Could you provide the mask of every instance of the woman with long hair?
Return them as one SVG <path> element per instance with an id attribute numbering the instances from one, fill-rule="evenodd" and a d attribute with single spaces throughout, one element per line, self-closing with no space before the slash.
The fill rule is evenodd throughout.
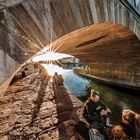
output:
<path id="1" fill-rule="evenodd" d="M 131 139 L 136 140 L 140 140 L 140 115 L 131 110 L 128 109 L 124 109 L 122 112 L 122 122 L 118 125 L 117 125 L 112 128 L 112 132 L 114 136 L 115 137 L 120 138 L 118 137 L 123 138 L 121 137 L 126 138 L 127 136 Z"/>

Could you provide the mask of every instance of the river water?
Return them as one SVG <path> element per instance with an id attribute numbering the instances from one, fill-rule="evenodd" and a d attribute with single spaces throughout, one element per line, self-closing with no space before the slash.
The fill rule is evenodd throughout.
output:
<path id="1" fill-rule="evenodd" d="M 119 123 L 117 122 L 121 121 L 121 113 L 123 109 L 130 109 L 137 112 L 138 113 L 140 113 L 140 96 L 137 94 L 140 94 L 140 92 L 138 91 L 128 89 L 114 86 L 111 86 L 95 80 L 88 79 L 75 75 L 72 70 L 67 70 L 69 71 L 66 71 L 62 74 L 64 79 L 64 83 L 65 87 L 69 90 L 69 92 L 74 94 L 78 97 L 85 95 L 86 93 L 87 86 L 89 85 L 95 90 L 99 91 L 101 100 L 103 102 L 111 109 L 112 113 L 111 119 L 112 123 Z"/>
<path id="2" fill-rule="evenodd" d="M 74 74 L 72 70 L 69 70 L 67 71 L 62 74 L 64 79 L 64 85 L 69 91 L 69 92 L 74 94 L 78 97 L 85 95 L 86 93 L 87 86 L 89 85 L 89 81 L 85 79 Z"/>
<path id="3" fill-rule="evenodd" d="M 96 81 L 98 80 L 89 79 L 75 75 L 72 69 L 68 70 L 69 69 L 64 69 L 57 66 L 49 65 L 50 66 L 45 65 L 46 69 L 48 70 L 49 74 L 53 75 L 57 70 L 58 74 L 62 74 L 62 75 L 64 79 L 64 85 L 70 93 L 71 93 L 79 97 L 83 96 L 82 97 L 87 94 L 87 87 L 89 86 L 93 89 L 99 91 L 101 101 L 105 104 L 110 108 L 112 112 L 111 119 L 112 123 L 118 123 L 121 119 L 121 113 L 123 109 L 130 109 L 138 113 L 140 113 L 140 91 L 137 91 L 123 88 L 119 87 L 111 86 L 106 84 L 102 82 Z M 84 99 L 86 100 L 85 97 Z"/>

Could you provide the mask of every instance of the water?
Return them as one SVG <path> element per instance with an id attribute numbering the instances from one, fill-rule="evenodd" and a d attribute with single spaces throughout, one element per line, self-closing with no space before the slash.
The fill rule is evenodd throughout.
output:
<path id="1" fill-rule="evenodd" d="M 61 68 L 55 65 L 51 64 L 52 65 L 46 65 L 44 66 L 47 70 L 50 75 L 53 75 L 57 70 L 58 74 L 62 74 L 62 75 L 64 79 L 64 85 L 68 90 L 70 93 L 74 94 L 78 97 L 84 96 L 87 92 L 87 88 L 89 85 L 91 90 L 92 89 L 99 91 L 101 100 L 103 102 L 112 110 L 112 114 L 111 119 L 112 123 L 119 123 L 117 122 L 121 121 L 121 113 L 123 109 L 130 109 L 138 113 L 140 113 L 140 104 L 139 106 L 140 100 L 140 91 L 138 91 L 122 88 L 108 85 L 102 82 L 95 80 L 88 79 L 84 77 L 80 77 L 74 74 L 73 70 L 69 70 Z"/>
<path id="2" fill-rule="evenodd" d="M 140 98 L 139 91 L 132 90 L 124 88 L 113 86 L 108 85 L 101 82 L 99 82 L 95 80 L 91 80 L 90 84 L 91 86 L 91 87 L 100 92 L 100 96 L 102 101 L 112 110 L 112 114 L 111 119 L 113 123 L 119 123 L 117 122 L 121 121 L 121 113 L 123 109 L 130 109 L 138 113 L 140 113 L 140 107 L 139 102 L 140 104 Z"/>
<path id="3" fill-rule="evenodd" d="M 87 84 L 88 86 L 89 82 L 87 80 L 80 77 L 74 74 L 72 70 L 68 70 L 62 74 L 64 79 L 64 86 L 68 89 L 70 93 L 74 94 L 78 97 L 79 97 L 86 94 Z"/>
<path id="4" fill-rule="evenodd" d="M 112 114 L 111 119 L 112 123 L 118 123 L 120 120 L 121 122 L 121 113 L 123 109 L 130 109 L 138 113 L 140 113 L 140 107 L 139 102 L 140 104 L 140 98 L 139 91 L 132 90 L 118 87 L 108 85 L 101 82 L 95 80 L 91 80 L 84 78 L 78 76 L 74 74 L 72 70 L 71 70 L 63 73 L 64 80 L 64 84 L 69 91 L 74 94 L 78 97 L 85 95 L 86 93 L 87 86 L 90 85 L 90 88 L 92 88 L 98 91 L 99 91 L 101 100 L 103 102 L 112 110 Z"/>
<path id="5" fill-rule="evenodd" d="M 47 71 L 49 75 L 53 76 L 56 71 L 58 74 L 62 74 L 62 75 L 64 79 L 64 85 L 68 90 L 70 93 L 74 94 L 78 97 L 86 94 L 87 84 L 88 86 L 89 82 L 87 80 L 80 77 L 74 74 L 72 69 L 63 69 L 63 68 L 53 64 L 42 64 Z"/>

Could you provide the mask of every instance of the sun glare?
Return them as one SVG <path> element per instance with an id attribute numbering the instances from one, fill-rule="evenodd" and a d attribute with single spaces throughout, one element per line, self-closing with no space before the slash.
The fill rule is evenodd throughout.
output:
<path id="1" fill-rule="evenodd" d="M 50 76 L 53 76 L 56 71 L 58 74 L 63 74 L 66 70 L 63 69 L 63 68 L 53 64 L 42 64 L 47 71 Z"/>
<path id="2" fill-rule="evenodd" d="M 56 71 L 58 74 L 61 74 L 67 70 L 64 70 L 63 68 L 56 65 L 54 64 L 61 63 L 57 60 L 68 57 L 73 57 L 73 56 L 61 53 L 57 53 L 50 51 L 49 51 L 44 54 L 33 57 L 32 61 L 35 62 L 44 61 L 48 61 L 48 64 L 42 64 L 43 67 L 44 65 L 44 67 L 47 71 L 49 75 L 53 76 Z"/>
<path id="3" fill-rule="evenodd" d="M 50 51 L 49 51 L 44 54 L 34 57 L 33 58 L 32 60 L 35 62 L 42 61 L 48 61 L 61 59 L 67 57 L 73 57 L 70 55 L 61 53 L 57 53 Z"/>

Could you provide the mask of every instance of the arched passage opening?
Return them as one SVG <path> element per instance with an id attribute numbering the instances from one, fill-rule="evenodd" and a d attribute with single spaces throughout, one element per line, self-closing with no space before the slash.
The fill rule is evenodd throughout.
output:
<path id="1" fill-rule="evenodd" d="M 55 52 L 58 52 L 72 55 L 80 59 L 90 67 L 92 72 L 91 74 L 105 80 L 120 84 L 123 84 L 127 86 L 133 86 L 139 88 L 140 77 L 139 72 L 140 56 L 139 58 L 140 48 L 140 42 L 136 35 L 126 27 L 122 25 L 118 24 L 108 23 L 101 23 L 99 24 L 95 24 L 75 31 L 70 33 L 55 41 L 50 45 L 52 50 Z M 39 53 L 44 53 L 43 50 Z"/>
<path id="2" fill-rule="evenodd" d="M 108 22 L 120 24 L 126 26 L 137 35 L 138 39 L 140 36 L 140 24 L 139 17 L 136 13 L 135 10 L 130 7 L 127 2 L 120 0 L 117 1 L 113 0 L 69 0 L 71 1 L 65 0 L 61 1 L 53 0 L 46 0 L 48 1 L 41 0 L 37 1 L 31 0 L 27 1 L 23 0 L 10 0 L 12 1 L 1 2 L 0 13 L 1 16 L 0 21 L 0 25 L 1 31 L 0 29 L 1 42 L 0 46 L 1 50 L 0 49 L 1 63 L 1 70 L 0 74 L 1 76 L 0 85 L 5 85 L 0 89 L 0 93 L 5 91 L 10 79 L 17 69 L 17 68 L 33 55 L 41 49 L 53 41 L 75 30 L 97 23 Z"/>
<path id="3" fill-rule="evenodd" d="M 104 78 L 109 80 L 112 79 L 117 82 L 121 80 L 121 81 L 127 85 L 133 85 L 139 88 L 139 51 L 139 42 L 137 38 L 138 37 L 140 37 L 140 22 L 138 17 L 129 9 L 120 2 L 122 1 L 110 0 L 59 0 L 61 1 L 55 0 L 31 0 L 27 1 L 21 0 L 10 0 L 2 3 L 0 11 L 0 38 L 0 52 L 1 74 L 0 84 L 4 84 L 2 88 L 0 88 L 0 93 L 4 93 L 8 87 L 9 83 L 16 72 L 17 68 L 38 51 L 48 44 L 53 40 L 60 39 L 52 43 L 53 49 L 55 51 L 73 55 L 79 58 L 89 65 L 93 70 L 91 74 L 95 75 L 98 77 Z M 87 27 L 85 26 L 97 23 L 101 23 L 102 22 L 109 22 L 123 24 L 121 25 L 110 24 L 106 23 Z M 123 27 L 122 25 L 128 26 L 137 36 L 137 37 L 131 32 L 129 30 L 127 27 Z M 73 33 L 69 32 L 71 32 L 80 28 L 82 29 Z M 51 32 L 53 35 L 53 39 L 51 39 Z M 38 111 L 34 110 L 34 115 Z M 32 117 L 36 119 L 36 115 Z M 16 118 L 13 115 L 12 119 Z M 43 99 L 41 95 L 41 100 Z"/>
<path id="4" fill-rule="evenodd" d="M 136 36 L 130 29 L 125 26 L 119 24 L 109 23 L 99 23 L 101 24 L 96 24 L 89 26 L 83 28 L 72 32 L 58 39 L 43 49 L 37 54 L 45 53 L 43 52 L 48 51 L 50 47 L 54 52 L 58 52 L 72 55 L 80 59 L 85 63 L 91 68 L 91 74 L 100 78 L 106 81 L 109 81 L 114 82 L 118 84 L 123 84 L 127 86 L 132 86 L 138 88 L 139 88 L 139 83 L 140 79 L 139 70 L 140 57 L 139 56 L 140 48 L 140 44 L 139 40 Z"/>

